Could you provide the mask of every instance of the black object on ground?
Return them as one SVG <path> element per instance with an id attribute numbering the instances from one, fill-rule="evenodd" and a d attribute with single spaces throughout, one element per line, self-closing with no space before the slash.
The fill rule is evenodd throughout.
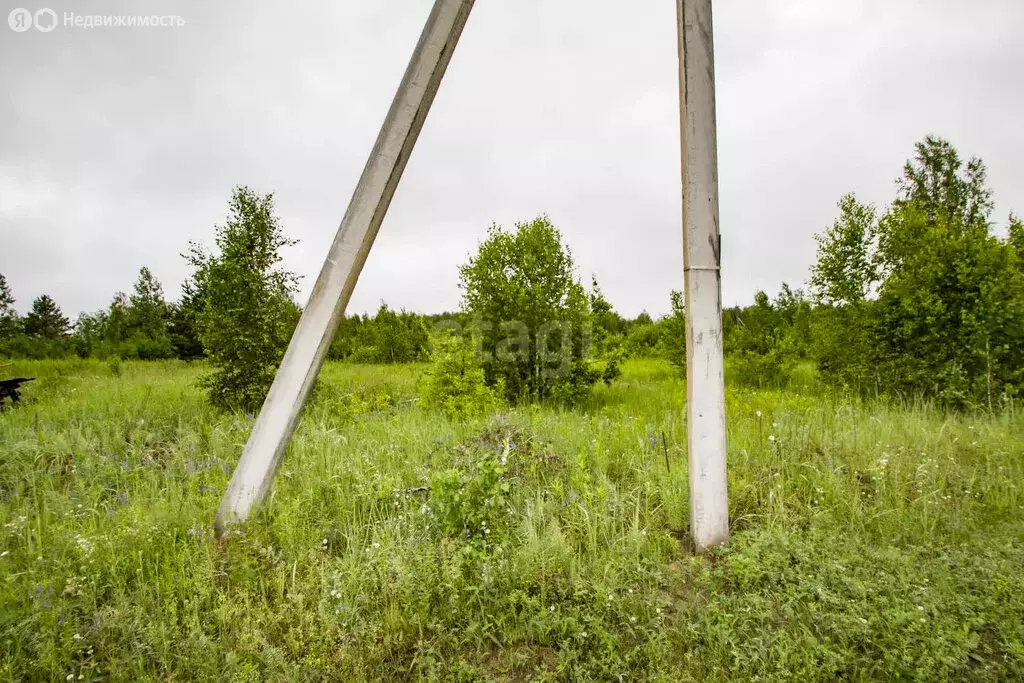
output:
<path id="1" fill-rule="evenodd" d="M 19 396 L 20 384 L 31 381 L 35 378 L 26 378 L 22 377 L 3 380 L 0 380 L 0 408 L 2 408 L 6 398 L 10 398 L 13 405 L 20 401 L 20 394 Z"/>

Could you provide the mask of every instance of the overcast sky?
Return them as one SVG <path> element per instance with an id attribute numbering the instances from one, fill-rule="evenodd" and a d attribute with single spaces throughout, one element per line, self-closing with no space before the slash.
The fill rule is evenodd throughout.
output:
<path id="1" fill-rule="evenodd" d="M 55 31 L 16 33 L 0 22 L 0 264 L 23 312 L 41 293 L 50 293 L 71 317 L 106 306 L 116 290 L 130 290 L 140 266 L 149 265 L 174 299 L 187 272 L 181 254 L 190 239 L 210 243 L 236 184 L 273 194 L 287 234 L 301 241 L 286 253 L 286 266 L 304 276 L 299 302 L 304 304 L 430 8 L 431 0 L 304 2 L 153 2 L 0 0 L 3 19 L 15 7 L 55 9 L 59 18 Z M 379 303 L 434 313 L 458 306 L 457 271 L 493 221 L 505 226 L 546 212 L 563 232 L 585 281 L 595 273 L 610 300 L 624 314 L 667 311 L 669 290 L 683 285 L 675 9 L 673 0 L 478 0 L 348 309 L 351 313 L 375 309 Z M 813 235 L 834 220 L 836 200 L 847 190 L 880 205 L 892 200 L 895 179 L 917 140 L 930 133 L 947 137 L 965 156 L 978 155 L 987 162 L 1000 230 L 1010 209 L 1024 210 L 1024 1 L 1004 0 L 716 0 L 714 6 L 724 303 L 749 302 L 756 290 L 804 283 L 815 252 Z M 61 25 L 66 11 L 82 14 L 174 14 L 186 23 L 174 28 L 74 28 Z"/>

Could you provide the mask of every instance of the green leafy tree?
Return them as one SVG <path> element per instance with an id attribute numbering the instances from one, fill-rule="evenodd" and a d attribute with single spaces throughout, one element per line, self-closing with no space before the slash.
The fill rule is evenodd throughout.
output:
<path id="1" fill-rule="evenodd" d="M 20 324 L 19 317 L 14 305 L 15 301 L 12 291 L 4 275 L 0 273 L 0 342 L 11 341 L 20 330 Z"/>
<path id="2" fill-rule="evenodd" d="M 168 329 L 169 337 L 177 358 L 185 360 L 190 360 L 203 357 L 206 353 L 199 335 L 199 322 L 204 306 L 205 298 L 201 282 L 193 275 L 184 282 L 182 288 L 182 296 L 177 303 L 170 306 Z"/>
<path id="3" fill-rule="evenodd" d="M 355 360 L 353 356 L 360 347 L 364 321 L 362 315 L 357 314 L 350 316 L 344 316 L 340 321 L 335 335 L 328 353 L 328 358 L 332 360 Z"/>
<path id="4" fill-rule="evenodd" d="M 816 236 L 818 244 L 818 258 L 811 271 L 811 287 L 818 300 L 826 304 L 835 305 L 856 304 L 865 300 L 878 280 L 878 265 L 875 250 L 878 228 L 877 210 L 873 206 L 860 203 L 852 193 L 842 197 L 839 203 L 840 216 L 828 230 Z"/>
<path id="5" fill-rule="evenodd" d="M 793 290 L 785 282 L 774 301 L 763 291 L 756 292 L 754 305 L 729 311 L 725 318 L 730 323 L 724 331 L 726 351 L 729 357 L 730 377 L 744 385 L 784 387 L 788 384 L 797 361 L 808 353 L 811 345 L 810 306 L 801 290 Z"/>
<path id="6" fill-rule="evenodd" d="M 121 357 L 131 357 L 135 355 L 125 346 L 130 335 L 131 303 L 129 296 L 123 292 L 116 292 L 108 308 L 106 315 L 104 337 L 108 350 L 106 355 Z"/>
<path id="7" fill-rule="evenodd" d="M 176 354 L 168 331 L 170 308 L 164 299 L 162 287 L 159 282 L 147 267 L 142 267 L 129 300 L 127 315 L 128 338 L 133 348 L 133 356 L 146 360 L 150 359 L 171 358 Z"/>
<path id="8" fill-rule="evenodd" d="M 804 358 L 809 355 L 812 347 L 812 334 L 811 330 L 812 314 L 811 303 L 802 289 L 792 290 L 788 284 L 784 282 L 778 295 L 773 303 L 774 308 L 780 317 L 779 324 L 782 330 L 783 343 L 786 353 L 796 358 Z"/>
<path id="9" fill-rule="evenodd" d="M 840 216 L 825 232 L 816 236 L 818 245 L 817 260 L 811 270 L 810 285 L 813 297 L 821 306 L 813 323 L 809 324 L 814 341 L 812 352 L 824 377 L 833 384 L 861 389 L 877 387 L 873 348 L 875 341 L 870 333 L 874 308 L 870 297 L 874 295 L 883 275 L 881 271 L 883 265 L 879 251 L 879 216 L 874 206 L 859 202 L 853 194 L 846 194 L 838 202 Z"/>
<path id="10" fill-rule="evenodd" d="M 981 215 L 972 227 L 960 224 L 960 216 L 939 214 L 934 218 L 921 207 L 910 204 L 893 209 L 892 231 L 917 237 L 912 245 L 903 245 L 900 261 L 894 264 L 881 289 L 873 331 L 876 339 L 877 365 L 882 374 L 882 383 L 896 389 L 934 394 L 956 405 L 983 398 L 988 400 L 1005 385 L 1019 383 L 1021 364 L 1020 342 L 1024 337 L 1024 282 L 1011 248 L 989 234 L 989 227 Z"/>
<path id="11" fill-rule="evenodd" d="M 422 316 L 406 311 L 394 312 L 383 302 L 376 315 L 353 327 L 352 323 L 339 324 L 339 330 L 343 335 L 355 332 L 355 336 L 351 341 L 351 358 L 357 362 L 391 364 L 426 360 L 429 353 L 429 333 Z M 339 347 L 346 343 L 344 339 L 339 342 Z"/>
<path id="12" fill-rule="evenodd" d="M 202 298 L 196 307 L 199 337 L 215 370 L 202 380 L 212 403 L 220 407 L 254 412 L 261 406 L 300 314 L 291 297 L 297 289 L 297 276 L 278 267 L 281 261 L 280 249 L 297 243 L 286 237 L 274 212 L 272 195 L 260 195 L 247 187 L 238 187 L 232 195 L 227 223 L 216 228 L 216 253 L 209 253 L 193 243 L 186 258 L 195 269 L 190 288 Z"/>
<path id="13" fill-rule="evenodd" d="M 915 145 L 915 158 L 906 162 L 902 179 L 898 180 L 900 195 L 894 204 L 897 209 L 912 206 L 924 215 L 926 223 L 932 225 L 942 222 L 964 226 L 981 226 L 987 224 L 993 207 L 991 190 L 986 185 L 987 169 L 979 158 L 970 158 L 965 165 L 957 151 L 950 142 L 935 136 L 929 136 Z M 898 237 L 898 235 L 883 234 L 882 248 L 899 251 L 899 242 L 885 237 Z M 895 261 L 891 253 L 886 260 Z"/>
<path id="14" fill-rule="evenodd" d="M 648 312 L 642 311 L 638 317 L 628 323 L 626 337 L 624 344 L 626 354 L 630 356 L 643 357 L 655 356 L 658 345 L 661 338 L 661 326 L 654 322 Z"/>
<path id="15" fill-rule="evenodd" d="M 1021 382 L 1024 359 L 1021 352 L 1024 329 L 1024 284 L 1014 240 L 1020 241 L 1020 227 L 1011 219 L 1009 240 L 1003 241 L 992 235 L 990 221 L 992 202 L 984 164 L 976 158 L 964 162 L 949 142 L 930 136 L 916 146 L 914 158 L 907 162 L 895 202 L 875 223 L 871 212 L 843 198 L 840 221 L 819 240 L 819 260 L 812 272 L 812 284 L 820 300 L 831 305 L 815 325 L 823 373 L 849 383 L 883 392 L 912 392 L 933 395 L 954 406 L 986 400 L 990 405 L 1002 393 L 1014 393 Z"/>
<path id="16" fill-rule="evenodd" d="M 179 302 L 169 305 L 168 320 L 168 336 L 175 357 L 182 360 L 192 360 L 202 358 L 205 352 L 199 337 L 196 317 L 185 302 Z"/>
<path id="17" fill-rule="evenodd" d="M 47 340 L 57 340 L 64 339 L 69 333 L 71 326 L 70 321 L 64 316 L 56 302 L 49 296 L 44 294 L 34 300 L 30 311 L 25 317 L 23 325 L 25 334 L 31 337 Z"/>
<path id="18" fill-rule="evenodd" d="M 1014 250 L 1017 256 L 1018 263 L 1024 266 L 1024 221 L 1011 212 L 1009 219 L 1008 238 L 1008 243 Z"/>
<path id="19" fill-rule="evenodd" d="M 596 276 L 592 276 L 592 285 L 589 297 L 593 334 L 591 341 L 591 347 L 598 361 L 595 367 L 601 374 L 601 380 L 610 385 L 613 380 L 621 375 L 620 363 L 625 359 L 624 337 L 622 333 L 624 326 L 622 318 L 615 312 L 600 288 Z"/>
<path id="20" fill-rule="evenodd" d="M 506 231 L 496 225 L 490 226 L 487 239 L 480 245 L 476 255 L 460 268 L 463 309 L 475 322 L 483 369 L 489 385 L 504 384 L 507 397 L 512 400 L 553 398 L 567 402 L 579 401 L 588 393 L 590 386 L 600 379 L 603 371 L 592 366 L 590 336 L 593 332 L 589 296 L 575 275 L 571 252 L 563 243 L 561 235 L 548 218 L 542 216 L 528 223 L 517 223 L 514 231 Z"/>
<path id="21" fill-rule="evenodd" d="M 101 311 L 94 313 L 81 313 L 74 324 L 74 346 L 76 354 L 83 358 L 103 356 L 102 350 L 104 345 L 104 334 L 106 330 L 106 311 Z"/>
<path id="22" fill-rule="evenodd" d="M 670 295 L 670 313 L 661 322 L 662 331 L 660 336 L 661 354 L 685 375 L 687 365 L 686 352 L 686 333 L 685 296 L 682 290 L 671 290 Z"/>

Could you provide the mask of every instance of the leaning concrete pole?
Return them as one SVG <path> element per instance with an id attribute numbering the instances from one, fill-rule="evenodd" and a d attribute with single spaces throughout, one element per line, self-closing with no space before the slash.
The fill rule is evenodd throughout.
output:
<path id="1" fill-rule="evenodd" d="M 396 188 L 475 0 L 435 0 L 434 4 L 377 139 L 345 213 L 318 278 L 224 496 L 216 518 L 218 536 L 233 522 L 245 520 L 267 495 L 280 461 L 288 446 L 300 416 Z"/>
<path id="2" fill-rule="evenodd" d="M 691 533 L 698 551 L 725 542 L 729 536 L 726 464 L 726 442 L 720 276 L 720 255 L 714 65 L 711 0 L 677 0 L 682 168 L 684 260 L 687 366 L 687 419 Z"/>

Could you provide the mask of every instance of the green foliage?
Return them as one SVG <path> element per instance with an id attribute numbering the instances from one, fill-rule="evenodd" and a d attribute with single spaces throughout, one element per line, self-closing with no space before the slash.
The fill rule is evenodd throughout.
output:
<path id="1" fill-rule="evenodd" d="M 840 203 L 841 217 L 831 229 L 819 238 L 819 260 L 812 272 L 812 284 L 819 299 L 829 305 L 815 326 L 822 374 L 833 381 L 888 394 L 926 394 L 958 408 L 973 403 L 991 407 L 1004 396 L 1015 396 L 1024 377 L 1024 280 L 1015 243 L 1021 231 L 1011 216 L 1009 240 L 1003 241 L 991 234 L 991 192 L 986 185 L 985 165 L 976 158 L 963 163 L 955 149 L 945 140 L 929 136 L 916 146 L 916 158 L 907 162 L 894 204 L 877 219 L 873 208 L 860 205 L 849 195 Z"/>
<path id="2" fill-rule="evenodd" d="M 403 310 L 397 313 L 389 309 L 383 302 L 373 319 L 367 318 L 360 327 L 351 356 L 353 362 L 376 363 L 405 363 L 425 360 L 429 352 L 429 334 L 422 316 Z"/>
<path id="3" fill-rule="evenodd" d="M 600 379 L 609 386 L 621 373 L 620 366 L 626 356 L 622 331 L 624 327 L 624 321 L 613 309 L 601 290 L 596 278 L 592 276 L 592 287 L 589 297 L 592 331 L 589 352 L 592 359 L 589 370 L 599 373 Z"/>
<path id="4" fill-rule="evenodd" d="M 673 289 L 670 293 L 670 314 L 661 321 L 661 333 L 659 337 L 661 355 L 668 360 L 685 375 L 687 362 L 686 345 L 685 297 L 683 291 Z"/>
<path id="5" fill-rule="evenodd" d="M 815 309 L 812 324 L 812 335 L 814 342 L 812 352 L 822 377 L 832 386 L 850 390 L 860 394 L 877 394 L 881 392 L 873 347 L 874 341 L 871 326 L 872 303 L 862 302 L 845 306 L 820 306 Z"/>
<path id="6" fill-rule="evenodd" d="M 754 306 L 733 310 L 730 317 L 733 324 L 725 327 L 725 347 L 730 359 L 729 368 L 732 379 L 747 386 L 763 388 L 769 387 L 784 388 L 789 381 L 798 362 L 808 354 L 811 346 L 811 309 L 801 290 L 793 290 L 784 282 L 775 302 L 770 301 L 766 293 L 760 290 L 756 295 Z"/>
<path id="7" fill-rule="evenodd" d="M 1018 217 L 1011 213 L 1009 217 L 1008 226 L 1008 242 L 1015 252 L 1017 257 L 1017 263 L 1024 268 L 1024 222 Z"/>
<path id="8" fill-rule="evenodd" d="M 232 195 L 227 223 L 216 228 L 217 254 L 206 253 L 199 245 L 192 244 L 186 259 L 195 270 L 190 288 L 200 301 L 196 307 L 196 320 L 200 339 L 215 369 L 202 380 L 211 401 L 216 406 L 253 412 L 262 404 L 298 319 L 299 310 L 291 298 L 297 287 L 297 276 L 278 267 L 281 260 L 280 249 L 296 243 L 286 237 L 274 212 L 272 195 L 259 195 L 249 188 L 239 186 Z"/>
<path id="9" fill-rule="evenodd" d="M 163 297 L 162 287 L 148 268 L 144 267 L 140 271 L 139 276 L 129 301 L 128 324 L 131 340 L 137 348 L 138 357 L 143 360 L 175 357 L 175 353 L 168 329 L 170 309 Z"/>
<path id="10" fill-rule="evenodd" d="M 629 328 L 624 345 L 627 355 L 633 357 L 656 357 L 663 330 L 663 326 L 650 321 L 649 314 L 645 320 L 638 318 Z"/>
<path id="11" fill-rule="evenodd" d="M 80 316 L 75 325 L 75 342 L 78 355 L 82 357 L 113 358 L 152 360 L 179 357 L 171 333 L 171 323 L 175 308 L 164 300 L 162 286 L 149 269 L 142 267 L 131 296 L 118 291 L 106 310 Z"/>
<path id="12" fill-rule="evenodd" d="M 11 289 L 4 275 L 0 272 L 0 345 L 10 341 L 14 336 L 20 332 L 20 320 L 14 305 L 15 300 Z"/>
<path id="13" fill-rule="evenodd" d="M 471 339 L 454 333 L 449 330 L 438 335 L 432 340 L 431 367 L 427 372 L 422 383 L 420 395 L 425 407 L 437 409 L 454 418 L 472 417 L 487 414 L 497 406 L 498 398 L 495 391 L 486 385 L 483 371 L 476 360 Z"/>
<path id="14" fill-rule="evenodd" d="M 355 315 L 342 318 L 328 354 L 328 358 L 359 363 L 389 364 L 426 361 L 429 356 L 429 337 L 428 316 L 404 310 L 396 313 L 383 302 L 374 317 Z"/>
<path id="15" fill-rule="evenodd" d="M 594 329 L 590 297 L 576 278 L 570 249 L 563 244 L 561 234 L 545 216 L 531 222 L 516 224 L 514 232 L 508 232 L 496 225 L 490 226 L 487 239 L 480 245 L 476 255 L 460 268 L 463 309 L 474 320 L 482 357 L 482 366 L 489 385 L 503 383 L 507 397 L 512 401 L 553 399 L 563 401 L 578 401 L 588 393 L 590 387 L 604 376 L 609 366 L 593 367 L 590 344 Z"/>
<path id="16" fill-rule="evenodd" d="M 64 316 L 56 302 L 50 297 L 44 294 L 34 300 L 31 309 L 23 321 L 23 331 L 27 336 L 51 341 L 63 339 L 67 336 L 70 330 L 70 321 Z"/>
<path id="17" fill-rule="evenodd" d="M 473 447 L 462 450 L 460 458 L 450 466 L 433 473 L 430 482 L 430 501 L 440 532 L 463 544 L 462 553 L 465 559 L 471 562 L 478 560 L 501 541 L 508 516 L 508 501 L 511 491 L 511 483 L 506 475 L 510 445 L 506 440 L 500 449 Z"/>
<path id="18" fill-rule="evenodd" d="M 877 260 L 875 252 L 878 235 L 877 211 L 874 206 L 859 203 L 853 194 L 846 194 L 839 200 L 840 216 L 828 230 L 816 236 L 818 247 L 817 262 L 812 266 L 810 284 L 818 300 L 826 304 L 839 305 L 855 305 L 865 300 L 870 294 L 879 277 Z"/>
<path id="19" fill-rule="evenodd" d="M 184 300 L 176 304 L 170 304 L 167 327 L 167 335 L 174 352 L 174 357 L 185 360 L 199 359 L 206 354 L 199 336 L 197 326 L 198 317 L 196 311 L 190 309 L 188 301 Z"/>
<path id="20" fill-rule="evenodd" d="M 26 316 L 19 318 L 13 304 L 13 296 L 5 280 L 0 285 L 0 356 L 15 358 L 30 358 L 35 359 L 62 358 L 73 354 L 75 349 L 74 341 L 69 335 L 71 325 L 53 299 L 47 295 L 43 295 L 34 300 L 32 308 Z"/>

